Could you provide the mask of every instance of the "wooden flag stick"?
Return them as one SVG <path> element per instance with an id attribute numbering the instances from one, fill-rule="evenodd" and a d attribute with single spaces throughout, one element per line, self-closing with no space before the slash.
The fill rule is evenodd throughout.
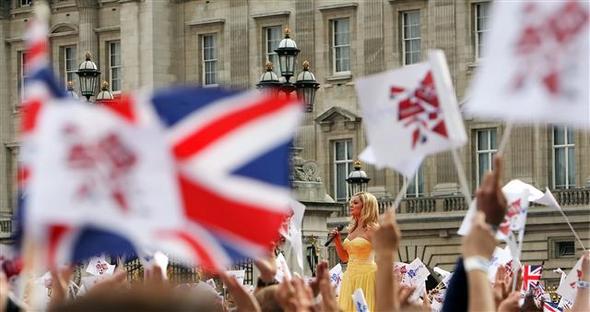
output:
<path id="1" fill-rule="evenodd" d="M 467 207 L 470 207 L 472 201 L 471 196 L 467 182 L 466 175 L 458 153 L 458 149 L 452 149 L 451 151 L 459 179 L 461 191 L 465 199 Z"/>

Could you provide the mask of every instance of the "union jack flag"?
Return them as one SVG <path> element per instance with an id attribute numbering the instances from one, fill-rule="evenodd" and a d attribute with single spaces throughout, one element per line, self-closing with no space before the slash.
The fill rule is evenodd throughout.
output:
<path id="1" fill-rule="evenodd" d="M 86 259 L 99 254 L 120 255 L 143 249 L 159 249 L 188 264 L 200 264 L 207 269 L 220 270 L 243 258 L 264 256 L 279 236 L 278 231 L 289 211 L 290 198 L 289 177 L 289 148 L 298 125 L 303 108 L 298 100 L 278 98 L 255 91 L 243 92 L 218 88 L 176 87 L 149 93 L 136 93 L 101 106 L 67 105 L 74 100 L 49 101 L 66 95 L 56 82 L 47 62 L 30 61 L 31 64 L 42 64 L 37 84 L 28 86 L 32 91 L 44 94 L 40 90 L 55 91 L 52 97 L 39 97 L 23 123 L 23 134 L 35 133 L 35 173 L 28 176 L 31 181 L 26 229 L 46 228 L 48 232 L 41 235 L 46 239 L 49 265 Z M 41 31 L 31 30 L 42 43 L 30 51 L 42 51 L 41 56 L 47 57 L 47 24 Z"/>
<path id="2" fill-rule="evenodd" d="M 541 279 L 542 275 L 542 265 L 524 265 L 522 275 L 522 291 L 528 292 L 531 287 L 538 285 Z"/>
<path id="3" fill-rule="evenodd" d="M 562 309 L 558 307 L 558 303 L 555 303 L 551 301 L 544 301 L 543 304 L 542 309 L 543 307 L 543 312 L 562 312 Z"/>

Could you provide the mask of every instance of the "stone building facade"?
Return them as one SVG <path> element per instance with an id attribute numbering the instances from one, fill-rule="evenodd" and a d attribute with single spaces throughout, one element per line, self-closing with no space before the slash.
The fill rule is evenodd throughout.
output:
<path id="1" fill-rule="evenodd" d="M 474 73 L 485 58 L 481 53 L 489 15 L 489 2 L 477 0 L 138 0 L 51 0 L 51 18 L 50 32 L 52 64 L 63 81 L 77 78 L 74 73 L 86 50 L 92 52 L 105 80 L 109 81 L 115 92 L 184 83 L 254 88 L 268 60 L 277 61 L 273 51 L 287 26 L 300 49 L 296 73 L 300 71 L 303 60 L 308 60 L 320 85 L 313 112 L 306 114 L 295 143 L 299 157 L 313 167 L 316 180 L 302 179 L 294 182 L 299 199 L 308 206 L 303 232 L 307 237 L 318 236 L 323 241 L 329 226 L 345 222 L 342 204 L 347 198 L 345 179 L 366 143 L 354 82 L 356 78 L 422 61 L 430 48 L 439 48 L 445 52 L 460 104 L 468 101 L 467 90 Z M 546 125 L 515 126 L 506 150 L 505 180 L 517 178 L 543 189 L 547 186 L 554 190 L 586 245 L 590 245 L 590 133 Z M 399 217 L 405 238 L 400 254 L 401 261 L 420 256 L 430 267 L 439 266 L 450 269 L 459 252 L 460 240 L 456 232 L 466 208 L 460 196 L 457 176 L 450 153 L 442 153 L 426 159 L 400 207 Z M 10 229 L 9 218 L 14 208 L 14 196 L 18 149 L 17 130 L 19 124 L 25 25 L 31 14 L 30 0 L 0 0 L 0 152 L 0 230 L 5 238 Z M 549 269 L 557 267 L 571 268 L 582 248 L 574 239 L 559 214 L 544 207 L 532 207 L 522 259 L 536 263 L 545 261 L 547 278 L 558 278 Z M 475 190 L 481 176 L 489 167 L 505 128 L 503 123 L 480 120 L 465 119 L 469 142 L 459 151 L 471 191 Z M 386 205 L 397 194 L 404 180 L 396 172 L 364 166 L 371 179 L 369 187 Z"/>

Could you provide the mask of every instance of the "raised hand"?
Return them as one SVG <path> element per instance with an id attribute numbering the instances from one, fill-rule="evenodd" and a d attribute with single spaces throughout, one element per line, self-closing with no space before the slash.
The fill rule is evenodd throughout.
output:
<path id="1" fill-rule="evenodd" d="M 485 219 L 487 223 L 494 226 L 498 226 L 504 219 L 507 207 L 507 201 L 502 191 L 501 180 L 501 176 L 503 168 L 503 164 L 502 157 L 497 154 L 494 158 L 494 169 L 490 172 L 486 173 L 482 183 L 476 192 L 477 204 L 478 210 L 483 212 L 485 215 Z"/>
<path id="2" fill-rule="evenodd" d="M 390 209 L 382 215 L 380 222 L 380 226 L 373 232 L 372 237 L 372 243 L 374 248 L 376 252 L 392 252 L 398 249 L 401 238 L 401 233 L 397 224 L 395 217 L 395 212 L 391 209 Z"/>
<path id="3" fill-rule="evenodd" d="M 462 248 L 464 258 L 467 258 L 475 256 L 479 256 L 490 259 L 497 244 L 495 238 L 495 236 L 491 229 L 490 225 L 485 223 L 485 217 L 482 212 L 478 211 L 474 218 L 474 223 L 468 235 L 463 238 Z"/>

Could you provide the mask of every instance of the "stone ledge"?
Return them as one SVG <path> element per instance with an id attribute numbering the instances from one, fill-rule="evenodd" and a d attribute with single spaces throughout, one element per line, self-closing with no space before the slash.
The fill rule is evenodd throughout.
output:
<path id="1" fill-rule="evenodd" d="M 358 7 L 358 3 L 354 2 L 350 2 L 352 3 L 334 4 L 322 6 L 317 9 L 320 11 L 325 11 L 343 9 L 355 9 Z"/>
<path id="2" fill-rule="evenodd" d="M 274 12 L 269 12 L 257 13 L 251 14 L 251 17 L 255 19 L 265 18 L 272 17 L 289 16 L 291 13 L 291 11 L 276 11 Z"/>
<path id="3" fill-rule="evenodd" d="M 185 23 L 186 26 L 200 26 L 216 24 L 223 24 L 225 23 L 225 19 L 221 18 L 216 18 L 218 19 L 211 19 L 195 21 L 190 21 Z"/>

